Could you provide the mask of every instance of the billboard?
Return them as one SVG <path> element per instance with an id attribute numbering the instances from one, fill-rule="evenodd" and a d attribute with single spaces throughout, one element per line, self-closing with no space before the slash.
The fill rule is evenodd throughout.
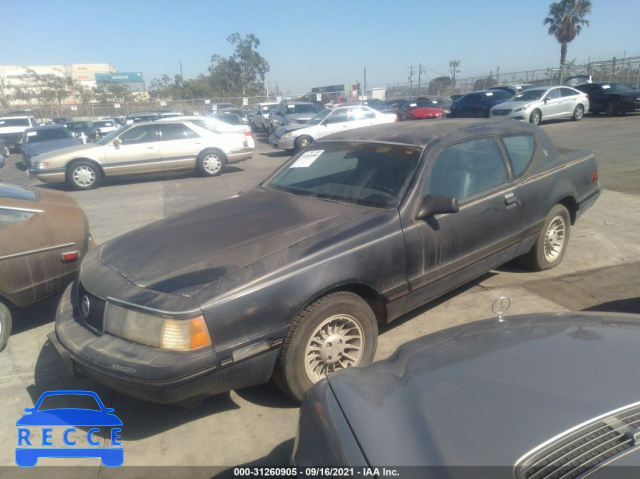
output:
<path id="1" fill-rule="evenodd" d="M 114 82 L 118 83 L 139 82 L 143 82 L 143 76 L 141 72 L 121 72 L 117 73 L 96 73 L 95 77 L 97 82 L 105 82 L 109 83 Z"/>

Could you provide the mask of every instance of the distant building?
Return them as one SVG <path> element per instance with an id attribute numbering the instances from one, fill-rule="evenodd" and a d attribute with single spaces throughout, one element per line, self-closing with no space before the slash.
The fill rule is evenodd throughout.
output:
<path id="1" fill-rule="evenodd" d="M 25 66 L 15 65 L 0 65 L 0 100 L 9 104 L 20 104 L 31 103 L 35 102 L 29 99 L 29 93 L 38 93 L 47 87 L 47 83 L 57 80 L 65 82 L 72 87 L 69 89 L 70 95 L 65 99 L 65 103 L 76 103 L 80 101 L 80 97 L 83 88 L 100 89 L 111 83 L 115 82 L 124 85 L 137 96 L 146 97 L 146 87 L 141 73 L 119 73 L 115 67 L 108 63 L 80 63 L 68 65 L 29 65 Z"/>

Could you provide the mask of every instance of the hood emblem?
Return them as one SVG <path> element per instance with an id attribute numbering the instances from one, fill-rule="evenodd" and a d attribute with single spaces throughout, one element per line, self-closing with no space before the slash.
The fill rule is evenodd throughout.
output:
<path id="1" fill-rule="evenodd" d="M 500 322 L 504 321 L 503 314 L 510 308 L 511 302 L 509 298 L 505 296 L 501 296 L 492 304 L 492 311 L 497 315 Z"/>
<path id="2" fill-rule="evenodd" d="M 82 299 L 81 306 L 81 312 L 84 319 L 87 319 L 89 315 L 90 311 L 90 301 L 88 296 L 84 295 Z"/>

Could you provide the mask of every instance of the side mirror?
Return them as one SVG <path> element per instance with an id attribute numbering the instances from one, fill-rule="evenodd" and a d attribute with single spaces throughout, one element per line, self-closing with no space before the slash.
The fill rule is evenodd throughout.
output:
<path id="1" fill-rule="evenodd" d="M 116 149 L 120 147 L 122 144 L 122 140 L 118 138 L 117 138 L 113 140 L 113 144 Z"/>
<path id="2" fill-rule="evenodd" d="M 417 219 L 423 220 L 427 218 L 438 214 L 455 213 L 459 211 L 459 207 L 457 199 L 452 196 L 427 195 L 423 198 Z"/>

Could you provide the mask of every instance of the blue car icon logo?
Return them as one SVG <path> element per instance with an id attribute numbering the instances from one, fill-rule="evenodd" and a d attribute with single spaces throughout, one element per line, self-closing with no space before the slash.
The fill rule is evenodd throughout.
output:
<path id="1" fill-rule="evenodd" d="M 73 390 L 60 390 L 44 392 L 33 408 L 25 408 L 25 414 L 17 421 L 18 431 L 18 444 L 15 461 L 18 466 L 27 467 L 35 466 L 40 457 L 57 458 L 100 458 L 104 466 L 115 467 L 122 465 L 124 460 L 123 449 L 119 441 L 122 422 L 114 413 L 114 409 L 105 407 L 97 394 L 91 391 Z M 97 409 L 77 408 L 65 408 L 41 409 L 43 401 L 53 397 L 58 400 L 67 395 L 72 400 L 80 396 L 93 398 L 98 407 Z M 78 431 L 75 427 L 90 427 L 86 433 L 86 447 L 78 446 Z M 109 438 L 101 443 L 98 434 L 107 432 L 110 428 Z M 57 447 L 53 440 L 63 442 L 65 447 Z M 59 437 L 54 437 L 54 427 L 60 432 Z M 82 435 L 81 440 L 85 440 L 85 432 L 81 430 Z"/>

